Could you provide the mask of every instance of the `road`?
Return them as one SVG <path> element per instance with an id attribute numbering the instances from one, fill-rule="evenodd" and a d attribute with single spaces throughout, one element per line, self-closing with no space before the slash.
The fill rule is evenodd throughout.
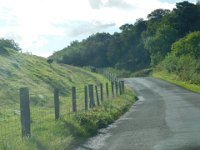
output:
<path id="1" fill-rule="evenodd" d="M 148 77 L 146 78 L 131 78 L 125 79 L 126 84 L 133 88 L 136 93 L 138 94 L 139 100 L 131 107 L 130 111 L 125 114 L 118 120 L 107 128 L 99 130 L 99 134 L 96 136 L 89 139 L 85 144 L 78 148 L 78 150 L 147 150 L 200 150 L 200 95 L 192 92 L 170 83 L 157 79 Z"/>

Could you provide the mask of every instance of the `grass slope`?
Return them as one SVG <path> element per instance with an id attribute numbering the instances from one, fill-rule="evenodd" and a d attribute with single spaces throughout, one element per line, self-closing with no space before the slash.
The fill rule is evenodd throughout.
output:
<path id="1" fill-rule="evenodd" d="M 83 112 L 84 106 L 84 93 L 83 89 L 85 85 L 92 84 L 96 84 L 108 82 L 105 78 L 100 75 L 89 72 L 85 70 L 67 65 L 62 65 L 54 63 L 50 65 L 47 63 L 46 59 L 28 54 L 23 54 L 7 49 L 5 53 L 0 53 L 0 134 L 0 149 L 13 150 L 25 150 L 29 149 L 34 150 L 43 149 L 41 150 L 70 149 L 74 146 L 75 141 L 78 139 L 87 137 L 95 134 L 98 128 L 104 127 L 115 120 L 131 106 L 135 99 L 135 97 L 131 90 L 126 90 L 126 94 L 114 98 L 110 97 L 109 100 L 102 102 L 101 106 L 87 112 Z M 19 87 L 28 87 L 30 91 L 31 127 L 31 138 L 22 140 L 21 135 L 20 119 L 19 92 Z M 60 88 L 60 110 L 61 120 L 55 121 L 54 117 L 53 88 Z M 72 113 L 71 90 L 72 86 L 76 86 L 77 90 L 77 105 L 78 113 Z"/>
<path id="2" fill-rule="evenodd" d="M 19 88 L 25 86 L 29 87 L 30 91 L 33 93 L 45 93 L 52 92 L 52 88 L 57 88 L 61 89 L 63 95 L 67 94 L 67 90 L 74 86 L 86 85 L 90 83 L 97 83 L 105 79 L 101 78 L 103 77 L 98 76 L 77 68 L 66 65 L 59 65 L 55 63 L 49 65 L 46 61 L 46 59 L 40 57 L 23 54 L 18 53 L 8 49 L 9 54 L 5 55 L 0 55 L 0 84 L 1 88 L 0 93 L 1 98 L 0 103 L 16 101 L 15 94 L 19 94 L 18 93 Z"/>

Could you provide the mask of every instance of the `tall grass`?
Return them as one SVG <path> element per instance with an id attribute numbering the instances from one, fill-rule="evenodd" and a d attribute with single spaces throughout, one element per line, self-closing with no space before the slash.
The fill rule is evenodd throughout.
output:
<path id="1" fill-rule="evenodd" d="M 99 128 L 105 127 L 116 119 L 122 114 L 127 111 L 134 101 L 135 97 L 131 90 L 126 90 L 125 94 L 118 97 L 106 99 L 101 104 L 101 106 L 97 107 L 86 112 L 80 109 L 77 113 L 69 113 L 63 108 L 67 108 L 65 104 L 61 102 L 61 109 L 63 110 L 61 113 L 61 119 L 55 122 L 54 116 L 54 112 L 53 108 L 45 106 L 31 106 L 31 137 L 28 139 L 21 139 L 20 123 L 20 119 L 19 115 L 15 118 L 9 118 L 6 122 L 4 119 L 4 124 L 1 123 L 1 127 L 5 129 L 10 132 L 8 137 L 4 141 L 0 143 L 0 149 L 6 149 L 11 150 L 15 149 L 24 150 L 28 149 L 35 150 L 41 149 L 43 150 L 66 149 L 70 149 L 76 145 L 72 144 L 80 138 L 87 138 L 87 137 L 95 134 Z M 8 125 L 17 127 L 15 128 L 4 128 Z M 62 97 L 61 101 L 64 99 Z M 15 121 L 12 120 L 15 119 Z"/>

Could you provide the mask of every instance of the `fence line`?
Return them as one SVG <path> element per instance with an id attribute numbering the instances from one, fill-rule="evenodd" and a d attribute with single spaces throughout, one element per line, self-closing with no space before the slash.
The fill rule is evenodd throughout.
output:
<path id="1" fill-rule="evenodd" d="M 52 93 L 52 100 L 53 101 L 49 100 L 48 105 L 34 106 L 37 105 L 37 101 L 35 101 L 36 97 L 34 97 L 40 95 L 38 92 L 37 94 L 31 93 L 27 87 L 20 88 L 19 96 L 20 102 L 20 111 L 15 113 L 18 113 L 17 121 L 15 121 L 14 127 L 21 130 L 21 137 L 29 137 L 37 130 L 40 125 L 44 124 L 44 122 L 48 121 L 50 126 L 54 122 L 65 116 L 68 113 L 73 113 L 79 111 L 87 111 L 94 108 L 96 106 L 100 106 L 106 99 L 111 98 L 124 93 L 124 81 L 119 81 L 115 76 L 108 72 L 102 72 L 107 76 L 111 83 L 106 82 L 105 84 L 101 83 L 97 85 L 90 84 L 86 85 L 82 88 L 73 87 L 66 92 L 71 95 L 71 99 L 69 95 L 60 97 L 62 93 L 60 89 L 55 88 Z M 20 135 L 13 127 L 13 131 L 7 136 L 6 130 L 4 134 L 0 133 L 0 145 L 8 138 L 14 133 L 16 133 L 18 137 Z M 6 126 L 0 119 L 0 126 Z M 1 116 L 1 110 L 0 112 L 0 118 Z M 21 117 L 21 122 L 19 121 Z M 46 93 L 40 94 L 42 95 Z"/>

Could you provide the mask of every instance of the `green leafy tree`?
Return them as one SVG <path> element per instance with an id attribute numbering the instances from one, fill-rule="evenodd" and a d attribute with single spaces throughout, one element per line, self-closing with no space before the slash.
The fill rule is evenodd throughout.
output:
<path id="1" fill-rule="evenodd" d="M 167 54 L 167 53 L 171 51 L 171 45 L 177 38 L 177 31 L 171 27 L 169 26 L 164 25 L 157 30 L 155 35 L 147 38 L 145 42 L 145 47 L 150 50 L 151 56 L 151 64 L 154 65 L 158 64 L 161 60 L 162 61 Z"/>
<path id="2" fill-rule="evenodd" d="M 161 20 L 163 16 L 164 16 L 170 13 L 170 10 L 168 9 L 157 9 L 153 11 L 149 14 L 148 14 L 147 18 L 149 19 L 147 20 Z"/>
<path id="3" fill-rule="evenodd" d="M 200 8 L 196 5 L 192 3 L 190 3 L 186 1 L 175 4 L 177 5 L 176 6 L 176 7 L 168 17 L 168 24 L 169 24 L 175 29 L 178 31 L 180 36 L 178 37 L 182 37 L 184 36 L 190 32 L 200 30 Z"/>
<path id="4" fill-rule="evenodd" d="M 59 60 L 59 62 L 73 65 L 82 66 L 90 66 L 101 67 L 105 67 L 109 65 L 107 57 L 108 45 L 110 41 L 111 37 L 111 35 L 107 33 L 98 33 L 88 37 L 88 38 L 80 42 L 76 41 L 72 42 L 69 46 L 58 52 L 54 53 L 54 54 L 51 58 L 56 59 L 54 60 Z"/>
<path id="5" fill-rule="evenodd" d="M 193 32 L 189 34 L 185 37 L 175 42 L 172 46 L 172 50 L 174 54 L 178 57 L 180 57 L 182 55 L 189 55 L 193 57 L 195 59 L 200 59 L 200 31 L 196 32 Z"/>
<path id="6" fill-rule="evenodd" d="M 0 39 L 0 50 L 2 51 L 6 49 L 4 48 L 9 48 L 15 50 L 16 51 L 20 51 L 21 49 L 17 43 L 14 42 L 16 41 L 9 39 L 2 39 L 4 38 Z"/>
<path id="7" fill-rule="evenodd" d="M 186 81 L 190 81 L 191 83 L 200 84 L 200 75 L 199 77 L 200 71 L 200 31 L 196 31 L 198 32 L 193 32 L 180 39 L 174 43 L 173 43 L 171 52 L 165 59 L 161 64 L 163 69 L 164 67 L 168 72 L 173 73 L 174 73 L 182 80 Z"/>
<path id="8" fill-rule="evenodd" d="M 133 70 L 133 71 L 144 68 L 149 65 L 149 55 L 148 51 L 144 48 L 141 38 L 141 35 L 144 30 L 145 32 L 146 27 L 146 23 L 142 18 L 138 19 L 134 25 L 128 24 L 123 25 L 120 27 L 121 31 L 121 33 L 116 33 L 114 34 L 109 46 L 108 58 L 109 60 L 116 68 L 123 69 Z"/>

